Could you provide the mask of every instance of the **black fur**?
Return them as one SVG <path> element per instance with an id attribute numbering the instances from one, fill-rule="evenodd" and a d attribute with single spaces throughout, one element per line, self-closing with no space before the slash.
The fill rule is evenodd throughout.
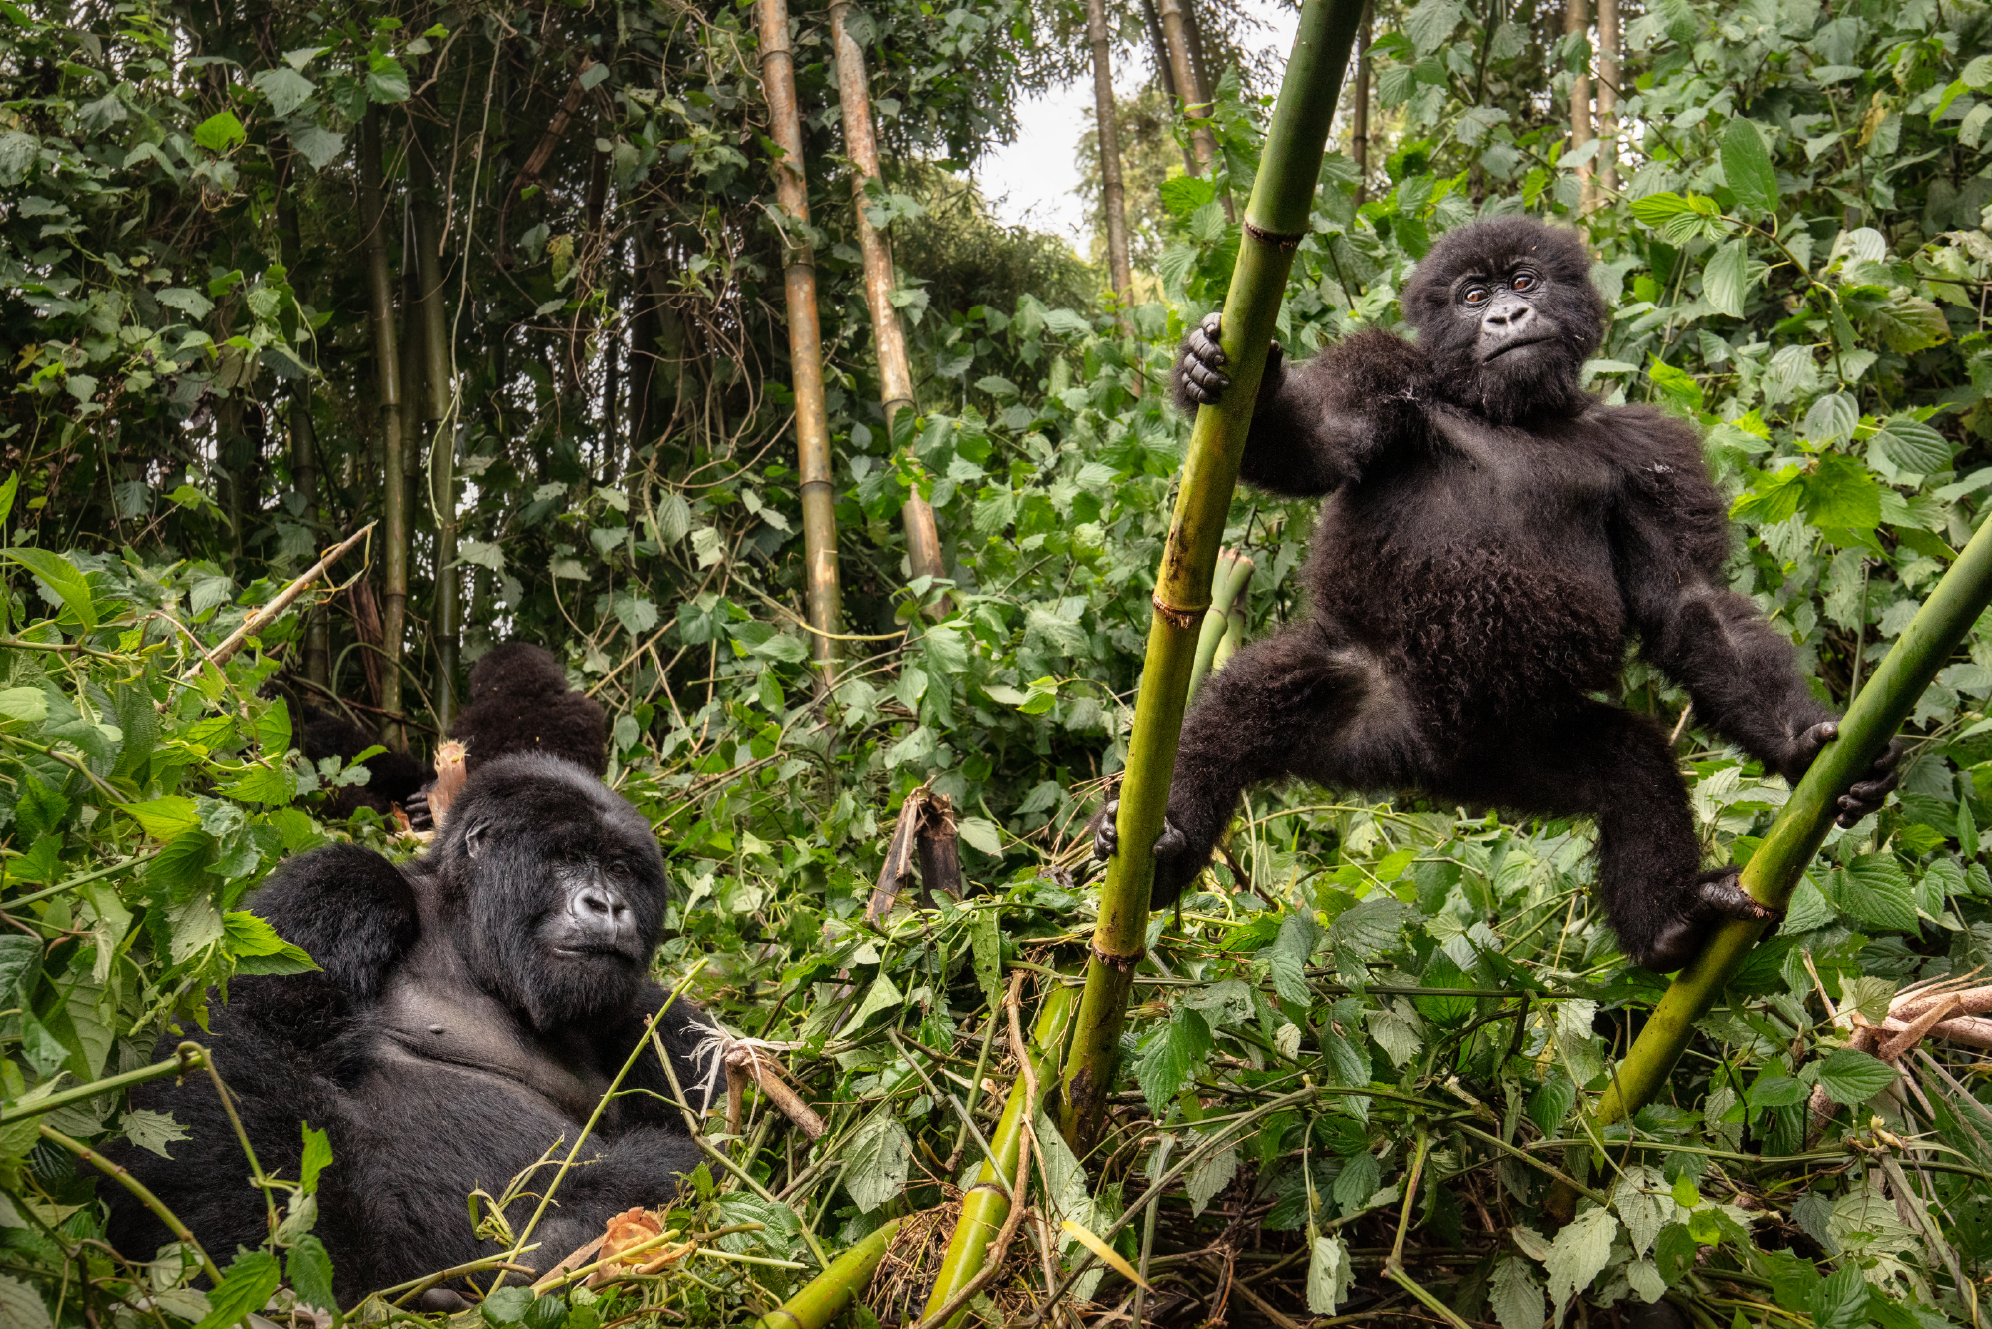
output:
<path id="1" fill-rule="evenodd" d="M 495 648 L 480 659 L 471 671 L 469 704 L 453 719 L 448 736 L 466 744 L 466 768 L 473 774 L 484 764 L 517 751 L 548 751 L 603 775 L 607 768 L 607 737 L 604 710 L 591 697 L 569 690 L 565 671 L 552 652 L 524 642 L 509 642 Z"/>
<path id="2" fill-rule="evenodd" d="M 1661 969 L 1685 963 L 1717 916 L 1769 917 L 1735 886 L 1735 869 L 1702 872 L 1686 791 L 1663 732 L 1647 719 L 1586 698 L 1612 685 L 1629 641 L 1693 696 L 1695 718 L 1794 782 L 1836 730 L 1795 667 L 1790 642 L 1722 584 L 1730 527 L 1691 428 L 1648 405 L 1604 407 L 1578 389 L 1577 368 L 1600 343 L 1605 314 L 1578 237 L 1523 218 L 1471 224 L 1444 237 L 1419 266 L 1402 299 L 1418 343 L 1367 331 L 1291 369 L 1275 353 L 1260 390 L 1240 474 L 1256 486 L 1289 495 L 1326 495 L 1305 576 L 1313 618 L 1242 652 L 1208 682 L 1183 726 L 1151 902 L 1165 907 L 1201 872 L 1245 785 L 1292 774 L 1340 788 L 1422 790 L 1437 799 L 1552 816 L 1589 815 L 1599 822 L 1599 889 L 1623 945 L 1636 960 Z M 1175 387 L 1184 406 L 1212 400 L 1227 386 L 1214 316 L 1187 337 Z M 1840 802 L 1844 822 L 1878 807 L 1894 784 L 1895 746 Z M 1116 832 L 1109 812 L 1096 825 L 1099 849 L 1110 854 Z"/>
<path id="3" fill-rule="evenodd" d="M 646 976 L 667 901 L 663 863 L 648 824 L 632 807 L 579 767 L 543 754 L 519 754 L 488 764 L 472 778 L 429 852 L 403 869 L 353 845 L 326 847 L 285 864 L 253 899 L 252 908 L 320 962 L 322 974 L 236 979 L 228 1005 L 214 1007 L 210 1043 L 265 1170 L 298 1176 L 301 1119 L 329 1132 L 336 1162 L 320 1179 L 318 1232 L 332 1253 L 341 1301 L 496 1251 L 473 1235 L 465 1197 L 480 1186 L 494 1196 L 560 1138 L 570 1144 L 667 994 Z M 599 1233 L 615 1212 L 668 1202 L 699 1158 L 656 1055 L 643 1051 L 565 1181 L 522 1262 L 541 1270 Z M 218 1257 L 265 1239 L 265 1210 L 209 1080 L 200 1075 L 181 1085 L 136 1090 L 134 1105 L 171 1112 L 191 1133 L 171 1162 L 129 1147 L 119 1157 Z M 710 1023 L 682 999 L 657 1024 L 679 1082 L 697 1104 L 708 1065 L 695 1051 Z M 148 1258 L 168 1234 L 123 1191 L 111 1187 L 114 1244 L 134 1258 Z M 527 1197 L 506 1211 L 516 1231 L 538 1201 Z M 536 1196 L 552 1178 L 550 1167 L 525 1187 Z"/>
<path id="4" fill-rule="evenodd" d="M 365 785 L 329 788 L 323 806 L 324 814 L 341 820 L 363 805 L 385 816 L 395 804 L 406 805 L 422 787 L 429 774 L 419 762 L 405 754 L 390 750 L 375 754 L 364 762 L 371 776 Z M 381 746 L 379 738 L 348 719 L 308 703 L 293 692 L 285 694 L 296 720 L 296 741 L 300 752 L 314 763 L 333 755 L 346 762 L 369 747 Z"/>

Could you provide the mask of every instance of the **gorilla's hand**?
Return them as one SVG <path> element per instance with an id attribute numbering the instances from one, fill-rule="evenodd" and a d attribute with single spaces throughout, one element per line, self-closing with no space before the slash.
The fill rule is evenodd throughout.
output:
<path id="1" fill-rule="evenodd" d="M 1216 403 L 1224 389 L 1230 387 L 1230 379 L 1221 371 L 1228 360 L 1219 343 L 1221 328 L 1221 313 L 1213 311 L 1187 333 L 1183 342 L 1177 372 L 1177 396 L 1186 409 Z"/>
<path id="2" fill-rule="evenodd" d="M 1899 778 L 1896 768 L 1903 751 L 1900 738 L 1892 738 L 1886 748 L 1872 763 L 1864 777 L 1856 781 L 1837 801 L 1837 823 L 1843 827 L 1851 827 L 1883 805 L 1888 794 L 1896 788 Z M 1795 785 L 1828 742 L 1839 737 L 1838 722 L 1829 720 L 1814 725 L 1802 732 L 1795 741 L 1793 752 L 1784 772 L 1789 782 Z"/>
<path id="3" fill-rule="evenodd" d="M 1203 865 L 1194 861 L 1186 835 L 1165 816 L 1163 827 L 1151 850 L 1156 865 L 1151 895 L 1151 908 L 1161 908 L 1173 902 L 1199 873 Z M 1108 801 L 1088 825 L 1096 861 L 1105 861 L 1113 857 L 1118 848 L 1117 812 L 1121 802 L 1116 798 Z"/>
<path id="4" fill-rule="evenodd" d="M 1658 974 L 1677 971 L 1696 959 L 1715 929 L 1728 919 L 1773 922 L 1781 921 L 1785 911 L 1762 905 L 1740 887 L 1739 869 L 1730 866 L 1698 873 L 1678 915 L 1661 929 L 1649 949 L 1632 957 L 1636 962 Z"/>
<path id="5" fill-rule="evenodd" d="M 434 829 L 432 813 L 428 801 L 428 793 L 434 782 L 430 782 L 407 798 L 402 805 L 404 813 L 407 815 L 411 829 L 418 831 L 428 831 Z"/>

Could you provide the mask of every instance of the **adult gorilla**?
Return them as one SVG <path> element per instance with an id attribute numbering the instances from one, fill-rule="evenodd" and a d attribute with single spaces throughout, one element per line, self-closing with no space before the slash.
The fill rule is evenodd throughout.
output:
<path id="1" fill-rule="evenodd" d="M 320 1178 L 318 1232 L 332 1254 L 340 1300 L 497 1252 L 473 1233 L 465 1197 L 479 1187 L 495 1196 L 559 1140 L 573 1141 L 667 995 L 646 976 L 667 900 L 662 860 L 648 824 L 630 805 L 574 764 L 541 754 L 519 754 L 488 764 L 470 779 L 443 832 L 423 857 L 401 868 L 356 845 L 327 846 L 284 865 L 254 899 L 253 908 L 323 966 L 318 975 L 237 978 L 227 1007 L 216 1006 L 210 1043 L 265 1170 L 298 1177 L 302 1119 L 329 1132 L 336 1162 Z M 597 1234 L 617 1211 L 667 1202 L 699 1159 L 657 1055 L 641 1054 L 605 1113 L 533 1236 L 540 1246 L 521 1260 L 541 1270 Z M 245 1181 L 246 1164 L 210 1081 L 199 1078 L 135 1093 L 136 1105 L 171 1112 L 192 1134 L 172 1161 L 132 1149 L 120 1160 L 218 1255 L 265 1240 L 266 1203 Z M 705 1079 L 697 1047 L 711 1025 L 695 1006 L 680 1000 L 656 1026 L 689 1094 Z M 113 1189 L 113 1242 L 133 1256 L 146 1255 L 169 1235 L 124 1192 Z M 553 1177 L 548 1167 L 506 1213 L 516 1231 Z"/>

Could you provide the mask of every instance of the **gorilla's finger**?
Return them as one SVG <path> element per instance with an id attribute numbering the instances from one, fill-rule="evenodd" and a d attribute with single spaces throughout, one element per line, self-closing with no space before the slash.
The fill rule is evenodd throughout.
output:
<path id="1" fill-rule="evenodd" d="M 1189 366 L 1185 372 L 1187 377 L 1198 386 L 1215 395 L 1231 385 L 1228 377 L 1219 370 L 1200 363 Z"/>
<path id="2" fill-rule="evenodd" d="M 1227 362 L 1227 357 L 1216 339 L 1198 329 L 1192 332 L 1187 340 L 1189 352 L 1189 357 L 1213 366 L 1221 366 Z"/>
<path id="3" fill-rule="evenodd" d="M 1903 752 L 1903 746 L 1900 738 L 1892 738 L 1886 748 L 1871 764 L 1871 769 L 1875 771 L 1892 771 L 1898 763 Z"/>
<path id="4" fill-rule="evenodd" d="M 1796 746 L 1804 764 L 1808 766 L 1828 742 L 1835 740 L 1839 733 L 1837 721 L 1828 720 L 1815 724 L 1801 733 L 1796 740 Z"/>
<path id="5" fill-rule="evenodd" d="M 1108 801 L 1096 818 L 1094 833 L 1094 857 L 1099 860 L 1111 859 L 1117 850 L 1118 840 L 1117 813 L 1120 802 L 1117 798 Z"/>
<path id="6" fill-rule="evenodd" d="M 1163 827 L 1152 848 L 1153 855 L 1159 859 L 1168 859 L 1184 852 L 1187 848 L 1187 841 L 1184 833 L 1165 817 Z"/>
<path id="7" fill-rule="evenodd" d="M 1222 312 L 1213 310 L 1200 321 L 1199 328 L 1214 339 L 1221 335 L 1222 321 Z"/>

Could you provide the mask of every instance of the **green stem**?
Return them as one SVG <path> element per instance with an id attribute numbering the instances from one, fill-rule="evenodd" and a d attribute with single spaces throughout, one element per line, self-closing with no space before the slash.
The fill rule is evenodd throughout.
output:
<path id="1" fill-rule="evenodd" d="M 0 1104 L 0 1124 L 8 1124 L 54 1110 L 76 1102 L 83 1101 L 176 1073 L 183 1073 L 201 1068 L 203 1055 L 197 1044 L 181 1043 L 174 1058 L 96 1081 L 31 1101 Z"/>
<path id="2" fill-rule="evenodd" d="M 1992 598 L 1992 522 L 1981 526 L 1840 721 L 1838 738 L 1824 748 L 1793 792 L 1742 874 L 1741 884 L 1757 901 L 1781 909 L 1832 825 L 1838 796 L 1866 772 Z M 1629 1117 L 1650 1101 L 1666 1080 L 1693 1031 L 1747 958 L 1766 925 L 1735 920 L 1724 925 L 1694 962 L 1680 972 L 1659 1002 L 1598 1103 L 1592 1119 L 1598 1126 Z"/>
<path id="3" fill-rule="evenodd" d="M 1036 1104 L 1028 1102 L 1031 1077 L 1020 1073 L 1012 1086 L 1006 1105 L 991 1137 L 991 1151 L 963 1196 L 961 1213 L 921 1317 L 923 1323 L 942 1308 L 983 1269 L 989 1247 L 1008 1217 L 1012 1201 L 1007 1190 L 1013 1185 L 1024 1128 L 1036 1117 Z M 1061 985 L 1053 987 L 1043 999 L 1032 1035 L 1032 1055 L 1038 1079 L 1049 1076 L 1074 1006 L 1075 989 Z M 950 1320 L 947 1329 L 958 1326 L 967 1313 L 965 1309 Z"/>
<path id="4" fill-rule="evenodd" d="M 1216 663 L 1221 643 L 1229 633 L 1236 604 L 1249 582 L 1254 566 L 1250 557 L 1221 549 L 1212 587 L 1211 605 L 1202 623 L 1189 683 L 1186 701 L 1194 698 Z"/>
<path id="5" fill-rule="evenodd" d="M 1153 872 L 1152 845 L 1161 831 L 1199 633 L 1210 598 L 1212 576 L 1274 327 L 1297 243 L 1306 233 L 1328 133 L 1364 0 L 1306 0 L 1260 163 L 1224 311 L 1222 342 L 1232 382 L 1222 402 L 1199 408 L 1153 595 L 1154 606 L 1118 816 L 1119 850 L 1110 862 L 1072 1046 L 1064 1068 L 1059 1128 L 1081 1156 L 1088 1153 L 1100 1130 L 1112 1086 L 1134 966 L 1143 955 Z"/>
<path id="6" fill-rule="evenodd" d="M 902 1220 L 895 1217 L 842 1254 L 794 1297 L 756 1322 L 755 1329 L 822 1329 L 840 1314 L 859 1289 L 866 1284 L 882 1259 Z"/>
<path id="7" fill-rule="evenodd" d="M 219 1287 L 223 1276 L 205 1250 L 184 1223 L 147 1188 L 126 1170 L 85 1145 L 43 1123 L 38 1129 L 43 1137 L 103 1172 L 137 1199 L 182 1243 L 192 1251 L 213 1286 Z"/>

